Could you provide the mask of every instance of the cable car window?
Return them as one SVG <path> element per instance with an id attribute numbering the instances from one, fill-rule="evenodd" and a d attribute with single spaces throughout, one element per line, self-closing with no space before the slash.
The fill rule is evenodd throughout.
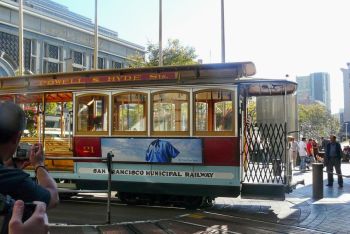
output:
<path id="1" fill-rule="evenodd" d="M 188 119 L 189 111 L 189 107 L 188 103 L 189 101 L 189 97 L 188 93 L 175 91 L 167 91 L 169 92 L 164 92 L 153 94 L 153 105 L 153 131 L 157 132 L 158 131 L 165 132 L 163 131 L 173 132 L 177 132 L 181 133 L 188 131 L 189 127 Z"/>
<path id="2" fill-rule="evenodd" d="M 146 128 L 147 124 L 147 95 L 140 93 L 124 93 L 122 94 L 117 94 L 113 96 L 113 131 L 129 131 L 144 132 L 148 129 Z"/>
<path id="3" fill-rule="evenodd" d="M 76 110 L 77 116 L 77 132 L 84 133 L 91 132 L 107 132 L 108 128 L 108 96 L 100 94 L 92 94 L 90 95 L 85 95 L 77 97 L 77 112 Z"/>
<path id="4" fill-rule="evenodd" d="M 194 96 L 195 98 L 195 106 L 194 117 L 195 123 L 195 132 L 199 133 L 202 132 L 234 132 L 234 115 L 235 111 L 234 106 L 234 98 L 235 96 L 233 91 L 223 90 L 215 90 L 208 90 L 196 92 Z"/>

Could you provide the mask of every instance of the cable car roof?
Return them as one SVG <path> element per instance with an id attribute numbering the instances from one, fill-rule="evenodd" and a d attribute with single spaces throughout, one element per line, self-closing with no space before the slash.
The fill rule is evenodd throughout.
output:
<path id="1" fill-rule="evenodd" d="M 272 79 L 252 78 L 241 78 L 243 79 L 239 79 L 235 80 L 235 83 L 240 85 L 242 93 L 243 92 L 247 92 L 245 93 L 249 96 L 257 96 L 276 95 L 293 94 L 297 89 L 297 83 L 291 81 L 279 79 Z"/>

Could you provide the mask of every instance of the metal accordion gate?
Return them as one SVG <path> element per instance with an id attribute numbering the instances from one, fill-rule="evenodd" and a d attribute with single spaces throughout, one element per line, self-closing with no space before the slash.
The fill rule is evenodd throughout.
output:
<path id="1" fill-rule="evenodd" d="M 287 184 L 287 170 L 289 161 L 287 157 L 286 148 L 287 137 L 286 132 L 286 124 L 282 124 L 278 123 L 274 124 L 270 123 L 269 124 L 259 123 L 248 123 L 244 125 L 243 153 L 242 151 L 243 159 L 243 182 L 252 183 L 262 183 L 283 184 Z"/>
<path id="2" fill-rule="evenodd" d="M 242 150 L 242 179 L 241 198 L 270 199 L 285 200 L 285 193 L 289 191 L 289 187 L 291 180 L 290 161 L 288 156 L 286 128 L 286 123 L 247 123 L 244 127 Z"/>

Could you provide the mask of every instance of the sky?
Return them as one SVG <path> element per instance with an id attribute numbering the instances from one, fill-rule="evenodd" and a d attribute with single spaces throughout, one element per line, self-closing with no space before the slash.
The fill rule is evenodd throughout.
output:
<path id="1" fill-rule="evenodd" d="M 332 113 L 336 113 L 344 106 L 343 93 L 343 81 L 341 68 L 346 68 L 350 58 L 350 33 L 348 28 L 350 5 L 350 0 L 225 0 L 225 32 L 226 62 L 251 61 L 255 63 L 257 70 L 256 78 L 287 78 L 294 81 L 296 76 L 302 76 L 317 72 L 326 72 L 330 74 Z M 220 8 L 221 0 L 163 0 L 163 46 L 165 46 L 168 39 L 179 39 L 183 45 L 194 47 L 198 56 L 205 63 L 214 63 L 221 62 L 221 39 Z M 148 42 L 158 43 L 158 27 L 159 0 L 98 0 L 98 24 L 102 26 L 118 32 L 120 38 L 146 47 Z M 94 21 L 95 0 L 53 0 L 66 6 L 72 11 L 90 18 Z"/>

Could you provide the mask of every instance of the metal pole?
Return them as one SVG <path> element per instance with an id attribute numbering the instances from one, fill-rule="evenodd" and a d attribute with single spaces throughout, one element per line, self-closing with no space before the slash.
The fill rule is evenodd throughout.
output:
<path id="1" fill-rule="evenodd" d="M 96 71 L 98 68 L 98 20 L 97 15 L 98 17 L 97 10 L 98 10 L 97 7 L 98 7 L 97 0 L 95 0 L 95 25 L 94 38 L 95 36 L 94 41 L 94 67 L 93 67 Z"/>
<path id="2" fill-rule="evenodd" d="M 19 49 L 18 68 L 18 75 L 21 76 L 23 75 L 24 71 L 24 64 L 23 47 L 23 0 L 19 0 L 19 22 L 18 33 L 19 37 L 18 44 Z"/>
<path id="3" fill-rule="evenodd" d="M 313 187 L 313 199 L 322 199 L 323 197 L 323 163 L 313 163 L 312 165 L 312 169 Z"/>
<path id="4" fill-rule="evenodd" d="M 159 0 L 159 66 L 163 66 L 163 59 L 162 42 L 162 0 Z"/>
<path id="5" fill-rule="evenodd" d="M 111 183 L 112 165 L 112 159 L 114 156 L 112 152 L 109 152 L 107 155 L 107 159 L 108 177 L 108 192 L 107 209 L 107 224 L 110 224 L 111 222 L 111 189 Z"/>
<path id="6" fill-rule="evenodd" d="M 222 63 L 225 63 L 225 34 L 224 17 L 224 0 L 221 0 L 221 47 L 222 59 Z"/>
<path id="7" fill-rule="evenodd" d="M 287 118 L 287 94 L 286 85 L 284 85 L 284 100 L 283 98 L 284 106 L 284 112 L 285 136 L 285 163 L 286 165 L 285 178 L 287 186 L 290 187 L 292 179 L 292 173 L 291 156 L 288 147 L 288 135 L 287 137 L 288 132 L 287 125 L 288 127 Z"/>

